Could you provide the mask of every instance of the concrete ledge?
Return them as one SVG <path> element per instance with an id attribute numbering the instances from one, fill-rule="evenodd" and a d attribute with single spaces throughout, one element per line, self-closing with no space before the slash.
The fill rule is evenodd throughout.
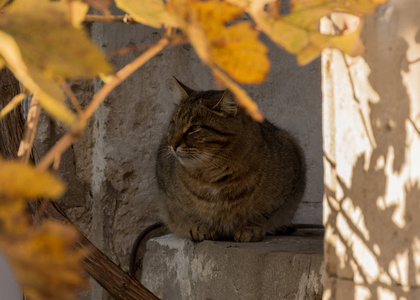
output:
<path id="1" fill-rule="evenodd" d="M 314 300 L 322 299 L 322 288 L 321 279 L 324 273 L 323 256 L 323 230 L 302 230 L 290 236 L 268 237 L 261 242 L 255 243 L 241 243 L 205 241 L 201 243 L 196 243 L 171 235 L 167 235 L 149 240 L 143 262 L 142 283 L 160 298 L 166 300 L 216 300 L 229 299 L 254 300 L 258 299 L 267 300 L 309 299 Z"/>

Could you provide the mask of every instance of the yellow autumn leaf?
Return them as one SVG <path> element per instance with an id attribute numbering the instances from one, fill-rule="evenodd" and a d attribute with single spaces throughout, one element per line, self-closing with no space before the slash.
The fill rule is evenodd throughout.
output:
<path id="1" fill-rule="evenodd" d="M 3 229 L 0 233 L 0 249 L 6 256 L 11 264 L 22 287 L 26 295 L 33 300 L 50 299 L 76 299 L 80 288 L 86 287 L 86 282 L 82 275 L 82 267 L 81 262 L 86 254 L 86 250 L 77 249 L 75 246 L 78 237 L 75 229 L 70 226 L 50 221 L 46 221 L 38 227 L 27 227 L 27 230 L 22 235 L 9 235 Z"/>
<path id="2" fill-rule="evenodd" d="M 6 4 L 8 0 L 0 0 L 0 9 Z"/>
<path id="3" fill-rule="evenodd" d="M 364 46 L 360 39 L 360 31 L 362 27 L 362 22 L 360 22 L 356 30 L 349 34 L 332 36 L 326 35 L 319 33 L 315 33 L 311 34 L 310 39 L 310 46 L 302 50 L 297 56 L 297 60 L 299 64 L 303 65 L 308 63 L 314 59 L 319 56 L 320 52 L 325 48 L 333 48 L 341 50 L 342 52 L 352 56 L 357 56 L 363 54 L 364 50 Z"/>
<path id="4" fill-rule="evenodd" d="M 265 45 L 258 40 L 258 32 L 252 28 L 252 24 L 243 22 L 230 27 L 226 29 L 222 35 L 224 41 L 214 38 L 210 53 L 211 53 L 212 61 L 223 69 L 233 78 L 238 82 L 249 83 L 259 83 L 265 80 L 267 74 L 270 68 L 270 64 L 267 55 L 268 50 Z"/>
<path id="5" fill-rule="evenodd" d="M 55 118 L 69 125 L 73 124 L 76 119 L 75 115 L 66 105 L 64 101 L 64 94 L 59 84 L 59 83 L 48 77 L 34 67 L 28 64 L 28 72 L 38 88 L 34 90 L 37 92 L 37 96 L 41 105 L 46 111 L 48 113 Z"/>
<path id="6" fill-rule="evenodd" d="M 235 101 L 246 110 L 247 113 L 255 120 L 261 122 L 264 120 L 264 116 L 258 108 L 257 104 L 253 101 L 241 87 L 233 81 L 221 71 L 216 68 L 218 67 L 212 67 L 213 74 L 215 78 L 229 89 L 235 96 Z"/>
<path id="7" fill-rule="evenodd" d="M 359 55 L 363 52 L 364 48 L 359 36 L 361 25 L 354 31 L 350 32 L 344 30 L 336 35 L 327 35 L 319 33 L 319 27 L 320 19 L 333 13 L 343 11 L 359 17 L 364 14 L 373 13 L 378 5 L 387 2 L 387 0 L 338 0 L 334 1 L 328 0 L 291 0 L 290 5 L 290 14 L 284 15 L 274 14 L 265 9 L 267 4 L 273 5 L 274 0 L 227 0 L 227 2 L 237 5 L 244 9 L 255 21 L 259 29 L 263 31 L 275 42 L 289 52 L 297 55 L 297 59 L 300 64 L 308 63 L 320 55 L 321 51 L 326 48 L 336 48 L 351 56 Z"/>
<path id="8" fill-rule="evenodd" d="M 251 0 L 227 0 L 225 1 L 231 4 L 235 5 L 242 8 L 242 9 L 246 9 L 246 8 L 250 7 L 253 1 Z"/>
<path id="9" fill-rule="evenodd" d="M 362 54 L 364 49 L 359 37 L 360 29 L 350 33 L 344 32 L 337 35 L 327 35 L 319 33 L 319 23 L 321 18 L 334 12 L 340 4 L 329 2 L 315 7 L 303 9 L 303 4 L 313 3 L 309 1 L 295 1 L 301 5 L 297 7 L 301 10 L 293 11 L 288 15 L 275 18 L 271 17 L 264 11 L 253 11 L 252 16 L 260 28 L 275 42 L 289 52 L 297 55 L 297 60 L 299 64 L 306 64 L 318 57 L 324 48 L 336 48 L 341 50 L 348 55 L 355 56 Z M 322 2 L 316 0 L 313 2 Z"/>
<path id="10" fill-rule="evenodd" d="M 265 79 L 270 67 L 269 61 L 267 57 L 267 47 L 258 40 L 258 32 L 249 21 L 240 21 L 232 25 L 226 25 L 241 16 L 244 12 L 241 8 L 225 2 L 213 1 L 191 1 L 170 1 L 167 6 L 172 13 L 176 13 L 178 18 L 184 18 L 179 22 L 182 28 L 186 33 L 191 43 L 194 47 L 202 61 L 211 66 L 216 65 L 222 69 L 230 76 L 238 82 L 249 83 L 257 83 L 261 82 Z"/>
<path id="11" fill-rule="evenodd" d="M 170 26 L 177 27 L 178 25 L 175 19 L 168 12 L 165 4 L 163 0 L 115 0 L 116 5 L 121 9 L 131 15 L 135 21 L 143 24 L 158 28 L 164 25 Z"/>
<path id="12" fill-rule="evenodd" d="M 64 192 L 65 188 L 64 184 L 53 175 L 47 172 L 42 172 L 31 166 L 21 162 L 1 160 L 0 163 L 0 195 L 6 195 L 25 198 L 32 198 L 44 196 L 52 198 L 57 198 Z"/>
<path id="13" fill-rule="evenodd" d="M 321 8 L 321 9 L 329 7 L 335 11 L 345 11 L 351 13 L 355 15 L 370 14 L 375 12 L 376 7 L 380 4 L 387 2 L 389 0 L 338 0 L 334 1 L 328 0 L 292 0 L 290 5 L 291 7 L 291 12 L 294 13 L 303 10 L 312 10 Z"/>
<path id="14" fill-rule="evenodd" d="M 54 117 L 69 125 L 70 125 L 74 122 L 76 118 L 74 113 L 65 106 L 64 101 L 64 95 L 58 84 L 44 75 L 33 66 L 24 63 L 18 46 L 12 37 L 4 32 L 0 31 L 0 56 L 2 56 L 7 63 L 7 67 L 13 72 L 15 76 L 27 89 L 33 93 L 37 93 L 39 99 L 44 109 Z"/>
<path id="15" fill-rule="evenodd" d="M 82 79 L 94 77 L 101 73 L 107 73 L 111 72 L 111 67 L 106 61 L 104 57 L 92 43 L 83 30 L 74 28 L 70 20 L 68 5 L 65 1 L 48 1 L 16 0 L 5 10 L 0 19 L 0 30 L 12 36 L 19 48 L 24 62 L 29 63 L 35 66 L 49 77 L 60 76 L 67 79 Z"/>
<path id="16" fill-rule="evenodd" d="M 72 24 L 75 28 L 80 29 L 82 28 L 82 24 L 89 9 L 89 5 L 79 0 L 69 1 L 70 19 Z"/>
<path id="17" fill-rule="evenodd" d="M 26 232 L 29 224 L 27 216 L 24 212 L 25 212 L 27 205 L 26 201 L 20 197 L 13 197 L 0 196 L 0 221 L 2 225 L 0 232 L 0 241 L 1 239 L 1 235 L 7 232 L 7 234 L 19 235 Z"/>
<path id="18" fill-rule="evenodd" d="M 109 15 L 110 13 L 108 9 L 108 8 L 112 3 L 114 1 L 110 0 L 84 0 L 84 2 L 85 2 L 94 8 L 100 11 L 106 15 Z"/>

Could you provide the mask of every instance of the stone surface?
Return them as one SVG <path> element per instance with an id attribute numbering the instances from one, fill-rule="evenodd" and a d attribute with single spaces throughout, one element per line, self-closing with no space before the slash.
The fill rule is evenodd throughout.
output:
<path id="1" fill-rule="evenodd" d="M 326 50 L 323 54 L 323 119 L 325 186 L 324 209 L 324 223 L 326 227 L 325 244 L 325 260 L 327 274 L 331 277 L 325 289 L 324 298 L 337 300 L 358 299 L 418 299 L 418 289 L 420 285 L 420 208 L 419 204 L 420 194 L 420 88 L 419 84 L 420 72 L 420 32 L 418 22 L 420 15 L 420 2 L 411 0 L 390 1 L 379 7 L 376 16 L 365 17 L 362 36 L 366 49 L 364 57 L 348 58 L 338 51 Z"/>
<path id="2" fill-rule="evenodd" d="M 235 299 L 247 300 L 262 299 L 266 300 L 273 299 L 292 300 L 299 299 L 317 300 L 322 298 L 322 279 L 324 272 L 322 243 L 323 231 L 319 230 L 302 230 L 291 236 L 267 237 L 261 242 L 253 243 L 241 243 L 205 241 L 201 243 L 194 243 L 188 240 L 178 238 L 172 234 L 149 240 L 147 244 L 147 251 L 143 259 L 142 283 L 159 297 L 164 300 L 212 300 Z"/>

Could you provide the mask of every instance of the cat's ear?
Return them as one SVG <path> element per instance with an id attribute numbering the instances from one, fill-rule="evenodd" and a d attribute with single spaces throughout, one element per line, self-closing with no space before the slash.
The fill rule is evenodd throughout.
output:
<path id="1" fill-rule="evenodd" d="M 180 98 L 183 99 L 188 97 L 194 90 L 188 87 L 177 79 L 178 78 L 172 77 L 175 79 L 177 91 L 180 95 Z"/>
<path id="2" fill-rule="evenodd" d="M 226 89 L 223 93 L 222 97 L 219 100 L 213 107 L 212 109 L 226 113 L 228 115 L 235 117 L 237 113 L 238 109 L 238 107 L 234 97 L 234 94 L 228 89 Z"/>

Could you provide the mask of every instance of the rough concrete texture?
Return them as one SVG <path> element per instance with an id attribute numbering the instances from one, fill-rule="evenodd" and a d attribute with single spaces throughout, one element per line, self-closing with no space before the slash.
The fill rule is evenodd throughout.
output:
<path id="1" fill-rule="evenodd" d="M 337 51 L 325 51 L 323 55 L 323 108 L 325 188 L 324 209 L 324 222 L 326 226 L 325 247 L 326 272 L 330 276 L 323 299 L 339 300 L 356 299 L 419 299 L 420 275 L 420 205 L 420 88 L 419 84 L 420 72 L 420 31 L 419 27 L 420 11 L 420 2 L 413 0 L 389 1 L 379 8 L 376 16 L 365 18 L 362 36 L 366 51 L 364 57 L 354 58 L 345 57 Z M 337 24 L 344 20 L 337 19 Z"/>
<path id="2" fill-rule="evenodd" d="M 269 237 L 258 243 L 241 243 L 205 241 L 201 243 L 194 243 L 188 240 L 178 238 L 172 234 L 149 240 L 143 262 L 142 283 L 159 297 L 164 300 L 221 300 L 228 299 L 255 300 L 290 299 L 309 300 L 322 299 L 322 279 L 324 272 L 322 243 L 323 231 L 317 230 L 298 231 L 294 236 Z"/>
<path id="3" fill-rule="evenodd" d="M 124 270 L 128 270 L 128 259 L 133 242 L 141 230 L 159 219 L 156 207 L 155 158 L 158 144 L 166 129 L 174 104 L 172 93 L 175 76 L 187 85 L 197 89 L 209 89 L 215 87 L 210 71 L 200 62 L 190 44 L 165 49 L 114 90 L 96 112 L 85 133 L 85 137 L 65 153 L 61 160 L 60 175 L 68 184 L 68 192 L 60 201 L 72 219 L 91 240 L 99 248 Z M 272 122 L 287 129 L 297 137 L 304 148 L 308 167 L 308 181 L 306 194 L 296 217 L 298 223 L 321 223 L 322 219 L 323 172 L 322 157 L 321 113 L 321 72 L 319 59 L 305 67 L 297 67 L 294 58 L 264 39 L 269 45 L 272 64 L 270 73 L 265 83 L 258 86 L 245 86 L 246 90 Z M 153 44 L 162 37 L 163 31 L 139 25 L 94 23 L 90 29 L 91 36 L 104 52 L 122 48 Z M 40 128 L 37 146 L 40 155 L 61 136 L 63 129 L 45 119 Z M 90 100 L 94 92 L 100 88 L 100 82 L 83 83 L 75 82 L 72 87 L 83 106 Z M 128 54 L 111 56 L 110 61 L 117 71 L 138 56 L 140 52 L 132 52 Z M 92 281 L 91 299 L 109 299 L 108 295 Z M 115 9 L 114 14 L 122 14 Z"/>

